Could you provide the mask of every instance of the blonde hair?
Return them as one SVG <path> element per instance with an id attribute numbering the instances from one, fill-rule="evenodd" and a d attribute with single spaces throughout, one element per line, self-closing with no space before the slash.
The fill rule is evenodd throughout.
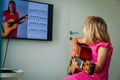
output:
<path id="1" fill-rule="evenodd" d="M 102 41 L 105 42 L 110 42 L 109 33 L 108 35 L 107 29 L 107 25 L 105 21 L 100 17 L 96 16 L 91 16 L 87 17 L 87 18 L 84 23 L 84 27 L 86 28 L 86 37 L 85 38 L 87 43 L 90 44 L 94 44 Z"/>

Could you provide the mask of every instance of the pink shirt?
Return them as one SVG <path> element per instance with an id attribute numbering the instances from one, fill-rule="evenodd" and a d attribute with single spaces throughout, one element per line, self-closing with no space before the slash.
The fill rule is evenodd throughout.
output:
<path id="1" fill-rule="evenodd" d="M 95 45 L 89 45 L 92 50 L 92 60 L 95 62 L 97 62 L 98 52 L 97 52 L 99 47 L 102 47 L 100 46 L 105 47 L 109 47 L 111 54 L 110 56 L 107 56 L 107 58 L 105 66 L 102 72 L 100 73 L 95 73 L 94 76 L 97 80 L 108 80 L 108 73 L 111 59 L 111 56 L 113 52 L 113 49 L 111 43 L 99 42 L 101 43 L 99 43 Z"/>
<path id="2" fill-rule="evenodd" d="M 93 60 L 96 64 L 97 62 L 98 52 L 98 48 L 101 47 L 109 47 L 111 54 L 110 56 L 107 56 L 107 58 L 105 66 L 102 72 L 100 73 L 95 73 L 91 76 L 90 76 L 83 72 L 80 72 L 76 74 L 69 76 L 63 79 L 64 80 L 108 80 L 109 70 L 110 63 L 112 54 L 113 52 L 113 48 L 111 44 L 112 43 L 107 42 L 109 43 L 102 42 L 100 42 L 94 45 L 89 45 L 89 46 L 92 50 L 92 62 Z"/>

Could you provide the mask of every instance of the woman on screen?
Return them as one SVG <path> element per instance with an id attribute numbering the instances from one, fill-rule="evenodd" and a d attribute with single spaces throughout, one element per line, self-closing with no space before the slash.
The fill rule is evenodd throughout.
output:
<path id="1" fill-rule="evenodd" d="M 19 14 L 16 9 L 16 5 L 15 1 L 11 0 L 10 0 L 8 4 L 8 9 L 3 11 L 3 14 L 5 18 L 3 25 L 3 32 L 2 36 L 4 37 L 15 38 L 17 37 L 17 31 L 18 25 L 26 21 L 28 17 L 26 16 L 28 15 L 21 17 L 23 18 L 19 18 Z"/>

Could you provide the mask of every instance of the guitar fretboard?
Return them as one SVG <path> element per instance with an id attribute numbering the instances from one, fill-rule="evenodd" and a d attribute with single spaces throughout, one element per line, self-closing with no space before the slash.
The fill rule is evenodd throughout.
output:
<path id="1" fill-rule="evenodd" d="M 23 19 L 27 16 L 29 15 L 27 13 L 26 15 L 10 23 L 9 22 L 9 27 L 13 26 L 14 24 L 19 22 L 19 21 Z"/>

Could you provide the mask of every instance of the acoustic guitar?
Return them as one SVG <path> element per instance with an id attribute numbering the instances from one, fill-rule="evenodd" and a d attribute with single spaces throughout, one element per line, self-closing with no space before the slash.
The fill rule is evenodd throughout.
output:
<path id="1" fill-rule="evenodd" d="M 85 44 L 78 44 L 79 46 L 79 51 L 77 52 L 80 52 L 76 54 L 79 56 L 72 57 L 70 61 L 70 64 L 68 68 L 68 74 L 70 75 L 83 71 L 88 74 L 91 75 L 93 75 L 95 68 L 95 63 L 91 61 L 92 56 L 92 52 L 90 48 L 87 48 L 89 47 Z M 74 61 L 78 63 L 76 64 L 80 67 L 78 68 L 76 68 L 73 62 Z"/>
<path id="2" fill-rule="evenodd" d="M 8 35 L 11 31 L 16 29 L 18 25 L 17 23 L 21 20 L 25 18 L 25 17 L 29 15 L 27 13 L 26 15 L 16 20 L 12 19 L 10 19 L 3 23 L 3 30 L 2 37 L 7 37 Z M 6 26 L 6 24 L 9 24 L 9 26 Z"/>

